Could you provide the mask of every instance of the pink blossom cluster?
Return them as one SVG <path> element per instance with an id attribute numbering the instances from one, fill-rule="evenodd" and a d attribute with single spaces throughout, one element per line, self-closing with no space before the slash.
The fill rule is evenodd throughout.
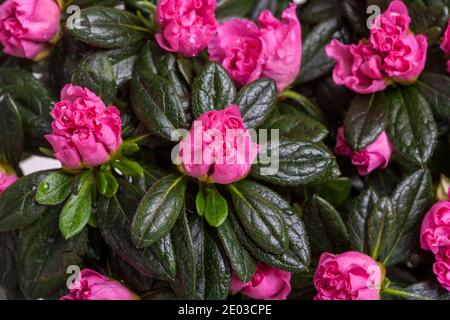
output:
<path id="1" fill-rule="evenodd" d="M 435 262 L 433 266 L 433 271 L 436 275 L 438 281 L 442 287 L 450 291 L 450 201 L 440 201 L 433 205 L 426 215 L 422 223 L 420 235 L 420 241 L 422 249 L 430 251 L 435 255 Z"/>
<path id="2" fill-rule="evenodd" d="M 375 19 L 371 29 L 369 39 L 360 40 L 357 44 L 346 45 L 335 39 L 326 46 L 326 54 L 337 62 L 333 72 L 333 78 L 336 84 L 344 86 L 360 94 L 368 94 L 384 90 L 389 85 L 393 83 L 413 83 L 424 69 L 427 55 L 428 43 L 427 38 L 422 35 L 414 35 L 410 29 L 410 19 L 406 5 L 400 0 L 393 0 L 387 10 Z"/>

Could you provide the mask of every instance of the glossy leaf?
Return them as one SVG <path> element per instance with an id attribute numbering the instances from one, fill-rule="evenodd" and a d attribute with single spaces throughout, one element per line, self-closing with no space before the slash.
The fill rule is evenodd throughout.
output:
<path id="1" fill-rule="evenodd" d="M 384 129 L 384 107 L 385 99 L 384 94 L 380 93 L 377 94 L 357 96 L 352 102 L 350 108 L 344 121 L 345 135 L 349 144 L 353 150 L 361 150 L 376 140 Z"/>
<path id="2" fill-rule="evenodd" d="M 169 233 L 181 213 L 183 208 L 186 188 L 186 180 L 184 176 L 175 174 L 171 174 L 160 179 L 151 187 L 140 203 L 137 209 L 136 214 L 133 220 L 131 232 L 133 241 L 137 248 L 144 248 L 151 245 L 160 240 Z"/>
<path id="3" fill-rule="evenodd" d="M 48 205 L 56 205 L 60 204 L 66 200 L 69 196 L 72 190 L 73 184 L 73 177 L 70 175 L 61 171 L 57 171 L 47 176 L 39 185 L 36 191 L 35 199 L 39 204 Z"/>
<path id="4" fill-rule="evenodd" d="M 90 218 L 92 209 L 92 196 L 94 184 L 93 177 L 89 171 L 78 176 L 77 186 L 70 197 L 65 204 L 60 215 L 60 229 L 65 239 L 69 239 L 82 231 L 87 224 Z"/>
<path id="5" fill-rule="evenodd" d="M 245 283 L 251 279 L 255 272 L 256 268 L 256 264 L 255 262 L 248 252 L 242 245 L 236 235 L 227 219 L 221 226 L 217 228 L 218 234 L 222 244 L 230 262 L 231 266 L 233 270 L 241 281 Z"/>
<path id="6" fill-rule="evenodd" d="M 67 30 L 75 37 L 79 40 L 88 44 L 104 48 L 116 48 L 129 46 L 144 40 L 149 34 L 148 30 L 143 26 L 140 19 L 136 16 L 126 11 L 117 9 L 97 6 L 93 6 L 82 10 L 79 18 L 76 22 L 69 18 L 66 25 Z"/>
<path id="7" fill-rule="evenodd" d="M 333 154 L 323 145 L 301 140 L 295 141 L 281 140 L 279 144 L 274 143 L 261 146 L 262 152 L 271 159 L 269 164 L 262 163 L 261 161 L 253 165 L 251 175 L 265 181 L 282 186 L 298 186 L 314 182 L 318 182 L 337 176 L 337 166 Z"/>
<path id="8" fill-rule="evenodd" d="M 276 85 L 274 81 L 270 79 L 260 79 L 243 87 L 238 93 L 233 103 L 240 107 L 242 116 L 247 128 L 256 128 L 265 121 L 274 107 L 277 93 Z"/>
<path id="9" fill-rule="evenodd" d="M 194 80 L 192 95 L 192 106 L 195 119 L 196 118 L 207 111 L 216 110 L 221 110 L 228 106 L 233 100 L 236 94 L 236 89 L 226 70 L 219 64 L 215 62 L 210 62 Z"/>
<path id="10" fill-rule="evenodd" d="M 280 209 L 262 195 L 254 192 L 255 183 L 248 180 L 243 180 L 227 186 L 232 197 L 235 210 L 244 228 L 253 241 L 262 248 L 274 254 L 282 254 L 288 249 L 289 241 L 285 223 L 281 215 L 282 213 Z"/>

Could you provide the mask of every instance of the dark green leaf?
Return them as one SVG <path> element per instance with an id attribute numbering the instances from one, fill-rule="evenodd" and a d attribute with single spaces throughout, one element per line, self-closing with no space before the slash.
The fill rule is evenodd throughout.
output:
<path id="1" fill-rule="evenodd" d="M 81 10 L 79 19 L 75 21 L 68 19 L 66 27 L 69 32 L 79 40 L 88 44 L 105 48 L 112 48 L 127 47 L 143 40 L 150 35 L 149 31 L 142 24 L 140 19 L 136 16 L 126 11 L 118 9 L 96 6 Z"/>
<path id="2" fill-rule="evenodd" d="M 315 24 L 323 21 L 332 17 L 334 17 L 339 14 L 342 8 L 342 4 L 340 0 L 316 0 L 310 1 L 305 5 L 305 7 L 300 10 L 300 16 L 302 20 L 301 21 Z"/>
<path id="3" fill-rule="evenodd" d="M 6 190 L 0 194 L 0 232 L 3 232 L 16 229 L 21 229 L 38 219 L 46 209 L 48 207 L 38 204 L 35 200 L 35 191 L 37 187 L 44 178 L 48 176 L 49 172 L 38 172 L 21 178 Z"/>
<path id="4" fill-rule="evenodd" d="M 339 207 L 344 204 L 347 199 L 350 195 L 352 186 L 352 183 L 350 179 L 343 177 L 339 178 L 333 179 L 324 184 L 319 185 L 316 189 L 316 193 L 325 200 L 335 207 Z"/>
<path id="5" fill-rule="evenodd" d="M 289 241 L 285 224 L 281 214 L 281 209 L 275 205 L 262 195 L 253 191 L 256 187 L 256 183 L 247 180 L 243 180 L 227 186 L 232 196 L 234 207 L 241 222 L 246 231 L 255 243 L 265 250 L 275 254 L 282 254 L 288 249 Z"/>
<path id="6" fill-rule="evenodd" d="M 176 272 L 176 268 L 174 252 L 172 242 L 170 235 L 166 235 L 163 239 L 153 245 L 143 249 L 137 249 L 133 244 L 131 238 L 131 223 L 141 196 L 141 191 L 121 178 L 120 183 L 120 188 L 116 196 L 109 199 L 105 198 L 100 198 L 97 211 L 98 219 L 98 225 L 104 239 L 114 252 L 127 262 L 134 268 L 144 275 L 167 281 L 174 279 Z"/>
<path id="7" fill-rule="evenodd" d="M 184 203 L 186 188 L 186 180 L 184 175 L 172 174 L 162 178 L 153 185 L 141 201 L 137 209 L 132 225 L 132 239 L 137 248 L 143 248 L 151 245 L 160 240 L 170 232 L 182 210 Z"/>
<path id="8" fill-rule="evenodd" d="M 44 86 L 42 82 L 35 77 L 29 72 L 21 69 L 3 68 L 0 71 L 0 93 L 9 93 L 14 100 L 18 103 L 20 112 L 22 113 L 21 106 L 31 112 L 36 116 L 38 116 L 46 120 L 51 120 L 50 113 L 53 107 L 54 99 L 48 89 Z M 27 126 L 24 125 L 24 129 L 27 133 Z"/>
<path id="9" fill-rule="evenodd" d="M 137 71 L 132 81 L 131 97 L 133 108 L 137 116 L 148 129 L 166 139 L 171 140 L 176 129 L 184 128 L 188 127 L 182 104 L 176 92 L 168 80 L 158 75 L 143 71 Z"/>
<path id="10" fill-rule="evenodd" d="M 226 70 L 222 66 L 215 62 L 210 62 L 194 80 L 192 94 L 192 105 L 193 113 L 196 118 L 207 111 L 216 110 L 221 110 L 228 106 L 233 100 L 236 94 L 236 89 Z"/>
<path id="11" fill-rule="evenodd" d="M 423 164 L 427 162 L 433 153 L 436 144 L 437 132 L 436 124 L 433 117 L 429 104 L 421 94 L 414 88 L 410 86 L 391 89 L 386 92 L 386 126 L 388 134 L 396 149 L 399 153 L 407 159 L 417 164 Z"/>
<path id="12" fill-rule="evenodd" d="M 227 18 L 236 17 L 243 17 L 251 11 L 257 1 L 255 0 L 218 0 L 218 6 L 216 10 L 216 14 L 217 18 L 223 20 Z"/>
<path id="13" fill-rule="evenodd" d="M 290 245 L 289 249 L 283 255 L 274 255 L 262 249 L 253 242 L 248 236 L 236 217 L 234 212 L 232 210 L 227 219 L 232 225 L 232 227 L 239 239 L 239 240 L 256 259 L 276 268 L 278 268 L 292 272 L 303 272 L 309 265 L 310 257 L 309 246 L 304 226 L 300 219 L 294 215 L 284 215 L 285 220 L 288 230 Z"/>
<path id="14" fill-rule="evenodd" d="M 192 239 L 195 256 L 196 278 L 196 284 L 197 300 L 204 300 L 206 292 L 206 285 L 207 279 L 205 275 L 205 232 L 204 221 L 197 215 L 193 214 L 188 216 L 188 222 Z"/>
<path id="15" fill-rule="evenodd" d="M 261 147 L 260 159 L 262 154 L 270 159 L 270 164 L 258 162 L 253 165 L 252 174 L 253 176 L 265 181 L 284 186 L 297 186 L 325 180 L 336 176 L 337 165 L 333 154 L 323 145 L 305 141 L 291 141 L 281 140 L 279 144 L 273 143 L 268 146 L 263 144 Z"/>
<path id="16" fill-rule="evenodd" d="M 231 269 L 225 253 L 216 239 L 206 231 L 205 236 L 205 270 L 206 287 L 205 298 L 208 300 L 224 300 L 228 297 L 231 280 Z"/>
<path id="17" fill-rule="evenodd" d="M 91 172 L 87 172 L 78 176 L 77 186 L 70 197 L 65 204 L 60 215 L 60 229 L 65 239 L 69 239 L 82 231 L 90 219 L 92 207 L 92 197 L 94 182 Z"/>
<path id="18" fill-rule="evenodd" d="M 317 252 L 329 252 L 338 253 L 344 251 L 347 247 L 349 237 L 344 223 L 340 215 L 331 205 L 321 198 L 315 195 L 307 204 L 302 215 L 313 250 Z"/>
<path id="19" fill-rule="evenodd" d="M 218 234 L 222 244 L 230 262 L 231 266 L 233 270 L 241 281 L 245 283 L 250 280 L 253 276 L 255 272 L 256 268 L 256 263 L 245 248 L 241 244 L 228 220 L 226 220 L 221 226 L 217 228 Z"/>
<path id="20" fill-rule="evenodd" d="M 234 100 L 235 104 L 240 107 L 243 119 L 248 129 L 249 128 L 255 128 L 262 124 L 267 118 L 275 105 L 275 102 L 277 91 L 275 82 L 271 79 L 260 79 L 247 85 L 240 90 Z"/>
<path id="21" fill-rule="evenodd" d="M 393 265 L 405 261 L 417 246 L 419 237 L 419 229 L 424 216 L 429 207 L 433 197 L 433 190 L 431 177 L 429 171 L 425 169 L 419 170 L 403 180 L 393 193 L 392 200 L 397 218 L 396 227 L 394 232 L 396 236 L 395 240 L 390 252 L 386 255 L 383 263 L 387 265 Z"/>
<path id="22" fill-rule="evenodd" d="M 155 165 L 151 163 L 147 162 L 141 162 L 139 163 L 144 170 L 144 176 L 139 178 L 134 177 L 133 180 L 134 184 L 139 187 L 140 190 L 145 193 L 149 188 L 161 178 L 165 176 L 167 174 L 164 171 Z"/>
<path id="23" fill-rule="evenodd" d="M 302 56 L 302 65 L 301 70 L 296 82 L 299 83 L 304 83 L 315 79 L 329 72 L 334 67 L 334 61 L 328 58 L 324 50 L 325 45 L 329 44 L 332 39 L 340 37 L 339 29 L 342 27 L 338 18 L 333 17 L 318 24 L 312 29 L 306 37 L 303 43 Z"/>
<path id="24" fill-rule="evenodd" d="M 56 171 L 45 178 L 39 185 L 37 189 L 35 199 L 39 204 L 48 205 L 56 205 L 60 204 L 65 201 L 70 194 L 72 190 L 73 185 L 73 177 L 70 175 L 61 171 Z"/>
<path id="25" fill-rule="evenodd" d="M 259 128 L 260 129 L 278 129 L 280 138 L 286 140 L 309 140 L 315 142 L 320 142 L 328 135 L 328 131 L 326 127 L 319 122 L 294 108 L 289 105 L 282 104 L 276 106 L 269 116 Z"/>
<path id="26" fill-rule="evenodd" d="M 366 252 L 366 247 L 367 223 L 370 215 L 375 205 L 378 201 L 378 196 L 372 189 L 368 189 L 362 193 L 356 198 L 351 201 L 349 205 L 347 214 L 346 225 L 348 230 L 351 247 L 355 250 L 361 252 Z"/>
<path id="27" fill-rule="evenodd" d="M 402 287 L 392 284 L 386 289 L 382 291 L 383 295 L 392 298 L 398 298 L 406 300 L 450 300 L 450 294 L 444 289 L 435 281 L 429 281 L 425 281 L 416 283 L 407 287 Z"/>
<path id="28" fill-rule="evenodd" d="M 1 96 L 1 88 L 0 91 L 0 108 L 2 115 L 0 118 L 0 161 L 16 164 L 20 161 L 23 150 L 24 135 L 22 125 L 22 118 L 18 107 L 9 94 Z"/>
<path id="29" fill-rule="evenodd" d="M 434 73 L 430 73 L 424 72 L 421 76 L 417 81 L 415 86 L 425 98 L 426 98 L 430 105 L 436 113 L 438 115 L 444 119 L 448 119 L 450 116 L 450 77 L 443 75 Z"/>
<path id="30" fill-rule="evenodd" d="M 64 240 L 58 228 L 58 207 L 51 208 L 47 207 L 47 210 L 38 221 L 24 229 L 20 234 L 17 253 L 18 259 L 20 288 L 27 299 L 31 299 L 46 298 L 60 289 L 65 289 L 65 293 L 69 292 L 67 291 L 66 282 L 70 274 L 66 273 L 68 267 L 71 265 L 81 266 L 82 261 L 80 257 L 84 254 L 87 243 L 87 234 L 86 230 L 69 240 Z"/>
<path id="31" fill-rule="evenodd" d="M 378 137 L 384 129 L 384 110 L 385 98 L 383 93 L 377 93 L 379 94 L 365 95 L 358 95 L 352 102 L 350 108 L 344 121 L 345 135 L 350 145 L 354 150 L 359 151 L 366 147 L 378 138 Z"/>
<path id="32" fill-rule="evenodd" d="M 112 64 L 111 63 L 107 56 L 101 53 L 97 53 L 84 58 L 75 70 L 72 76 L 72 82 L 80 86 L 88 88 L 99 96 L 107 104 L 113 102 L 116 94 L 116 82 Z"/>
<path id="33" fill-rule="evenodd" d="M 15 232 L 5 232 L 0 234 L 0 256 L 2 257 L 0 261 L 0 286 L 4 289 L 13 288 L 17 286 L 18 279 L 17 274 L 16 255 L 17 249 L 16 247 L 17 237 Z"/>
<path id="34" fill-rule="evenodd" d="M 381 198 L 375 206 L 369 216 L 367 233 L 368 237 L 368 244 L 371 256 L 374 260 L 378 260 L 379 257 L 383 259 L 393 244 L 392 242 L 394 236 L 393 232 L 395 227 L 396 219 L 396 215 L 391 201 L 387 198 Z"/>
<path id="35" fill-rule="evenodd" d="M 131 47 L 120 48 L 107 51 L 103 52 L 109 59 L 111 63 L 115 81 L 118 88 L 128 81 L 132 79 L 133 72 L 134 70 L 134 66 L 140 50 L 140 46 L 129 46 Z"/>
<path id="36" fill-rule="evenodd" d="M 176 222 L 171 233 L 173 242 L 176 261 L 177 271 L 175 281 L 171 283 L 172 288 L 176 293 L 178 298 L 185 300 L 197 299 L 197 281 L 196 276 L 197 274 L 195 254 L 193 240 L 190 231 L 185 211 L 179 215 L 179 218 Z"/>

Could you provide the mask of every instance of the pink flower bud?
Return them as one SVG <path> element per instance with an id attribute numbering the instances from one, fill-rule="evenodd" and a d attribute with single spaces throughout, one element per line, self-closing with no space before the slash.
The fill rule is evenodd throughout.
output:
<path id="1" fill-rule="evenodd" d="M 52 133 L 45 136 L 55 150 L 55 157 L 62 162 L 63 166 L 72 169 L 77 169 L 85 167 L 94 167 L 108 162 L 111 155 L 118 151 L 122 143 L 121 132 L 121 122 L 119 110 L 113 106 L 106 107 L 102 100 L 86 88 L 82 88 L 68 83 L 61 92 L 61 101 L 55 104 L 51 114 L 54 120 L 52 123 Z"/>
<path id="2" fill-rule="evenodd" d="M 0 7 L 0 41 L 4 48 L 4 53 L 11 55 L 30 59 L 34 59 L 42 52 L 46 50 L 46 44 L 56 36 L 60 29 L 60 17 L 61 15 L 59 7 L 55 0 L 6 0 Z"/>
<path id="3" fill-rule="evenodd" d="M 382 280 L 382 271 L 377 262 L 370 257 L 362 253 L 349 251 L 338 255 L 334 255 L 330 253 L 322 253 L 313 281 L 315 287 L 318 292 L 314 300 L 380 300 L 380 291 Z"/>
<path id="4" fill-rule="evenodd" d="M 261 263 L 258 263 L 255 274 L 250 281 L 244 283 L 240 281 L 238 277 L 234 274 L 232 276 L 230 290 L 234 295 L 239 292 L 253 299 L 264 300 L 286 300 L 291 290 L 290 279 L 291 281 L 291 273 L 289 272 L 274 268 Z"/>
<path id="5" fill-rule="evenodd" d="M 0 193 L 2 193 L 4 191 L 14 183 L 17 179 L 17 177 L 13 174 L 11 174 L 3 172 L 0 171 Z"/>
<path id="6" fill-rule="evenodd" d="M 258 144 L 254 143 L 249 132 L 245 127 L 239 108 L 235 105 L 231 105 L 220 111 L 210 111 L 203 114 L 194 122 L 191 131 L 179 144 L 180 149 L 179 154 L 183 169 L 186 174 L 204 181 L 210 181 L 220 184 L 229 184 L 235 182 L 244 178 L 248 173 L 259 152 L 259 148 Z"/>
<path id="7" fill-rule="evenodd" d="M 219 26 L 217 35 L 208 46 L 210 60 L 219 62 L 227 71 L 232 79 L 240 86 L 250 83 L 260 78 L 269 77 L 275 81 L 280 92 L 294 82 L 300 70 L 302 50 L 301 27 L 296 12 L 296 5 L 292 2 L 287 9 L 283 12 L 281 20 L 274 17 L 271 12 L 266 10 L 262 11 L 258 19 L 261 27 L 257 26 L 253 21 L 245 19 L 231 19 Z"/>
<path id="8" fill-rule="evenodd" d="M 441 250 L 441 252 L 435 256 L 435 262 L 433 266 L 433 271 L 442 287 L 449 291 L 450 291 L 450 248 L 446 248 L 446 249 Z"/>
<path id="9" fill-rule="evenodd" d="M 379 168 L 386 168 L 388 165 L 392 156 L 393 148 L 386 133 L 383 131 L 375 141 L 360 151 L 355 153 L 348 144 L 346 140 L 343 127 L 340 127 L 337 134 L 335 150 L 335 154 L 341 156 L 350 157 L 353 165 L 356 167 L 360 175 L 366 175 Z"/>
<path id="10" fill-rule="evenodd" d="M 215 16 L 215 11 L 217 4 L 217 0 L 159 0 L 157 8 L 157 21 L 162 31 L 156 35 L 156 39 L 159 45 L 164 49 L 171 52 L 176 52 L 188 57 L 194 56 L 207 47 L 208 42 L 216 35 L 218 23 Z"/>
<path id="11" fill-rule="evenodd" d="M 441 248 L 450 248 L 450 201 L 439 201 L 431 207 L 425 216 L 422 222 L 420 234 L 421 249 L 432 251 L 434 254 L 438 254 Z"/>
<path id="12" fill-rule="evenodd" d="M 136 295 L 119 282 L 108 278 L 90 269 L 82 269 L 78 278 L 71 286 L 68 294 L 60 298 L 60 300 L 135 300 L 139 299 Z"/>

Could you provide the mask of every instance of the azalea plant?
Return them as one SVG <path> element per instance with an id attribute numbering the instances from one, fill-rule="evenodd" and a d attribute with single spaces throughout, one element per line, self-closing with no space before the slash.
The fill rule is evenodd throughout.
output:
<path id="1" fill-rule="evenodd" d="M 0 291 L 9 299 L 113 300 L 158 299 L 375 300 L 386 299 L 450 299 L 450 188 L 449 141 L 450 95 L 450 2 L 446 0 L 314 0 L 291 2 L 287 0 L 64 0 L 0 0 L 0 149 Z M 24 174 L 22 161 L 42 156 L 58 160 L 60 168 Z"/>

